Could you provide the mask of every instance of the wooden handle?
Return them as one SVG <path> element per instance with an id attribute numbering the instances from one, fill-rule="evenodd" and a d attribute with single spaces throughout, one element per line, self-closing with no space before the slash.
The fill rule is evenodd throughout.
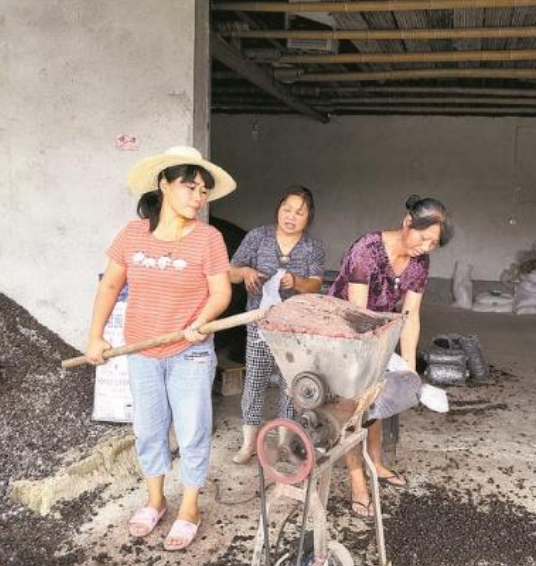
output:
<path id="1" fill-rule="evenodd" d="M 184 330 L 180 330 L 165 334 L 133 344 L 105 350 L 102 358 L 107 359 L 118 356 L 141 351 L 150 348 L 182 340 L 184 337 Z M 207 323 L 199 327 L 198 331 L 202 334 L 208 334 L 261 320 L 265 318 L 270 308 L 268 308 L 254 310 Z M 61 366 L 65 369 L 72 368 L 89 363 L 86 356 L 80 356 L 62 361 Z"/>

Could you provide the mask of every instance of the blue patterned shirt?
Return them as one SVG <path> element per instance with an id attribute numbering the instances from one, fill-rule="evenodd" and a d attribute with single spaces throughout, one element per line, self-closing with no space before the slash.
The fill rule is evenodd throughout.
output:
<path id="1" fill-rule="evenodd" d="M 232 265 L 236 267 L 252 267 L 265 275 L 269 278 L 276 273 L 278 269 L 282 268 L 301 278 L 317 277 L 322 278 L 325 266 L 325 253 L 321 241 L 304 232 L 289 254 L 285 255 L 280 251 L 276 236 L 276 225 L 266 225 L 252 230 L 247 234 L 231 260 Z M 252 294 L 248 293 L 247 309 L 251 310 L 259 307 L 263 292 Z M 281 299 L 284 300 L 298 293 L 293 290 L 280 290 Z"/>

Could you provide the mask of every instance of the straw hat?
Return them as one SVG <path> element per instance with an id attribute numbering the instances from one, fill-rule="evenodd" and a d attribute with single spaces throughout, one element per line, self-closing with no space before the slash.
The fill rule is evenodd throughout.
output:
<path id="1" fill-rule="evenodd" d="M 223 197 L 235 190 L 236 186 L 234 179 L 223 169 L 204 159 L 199 151 L 192 147 L 184 146 L 176 146 L 170 148 L 162 154 L 143 159 L 130 170 L 127 177 L 127 183 L 132 192 L 138 196 L 157 189 L 157 178 L 159 173 L 168 167 L 180 165 L 195 165 L 204 168 L 213 176 L 215 184 L 208 194 L 208 201 L 212 201 Z"/>

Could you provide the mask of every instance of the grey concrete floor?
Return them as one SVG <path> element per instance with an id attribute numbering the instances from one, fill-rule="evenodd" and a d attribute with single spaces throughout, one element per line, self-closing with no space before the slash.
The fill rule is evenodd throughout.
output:
<path id="1" fill-rule="evenodd" d="M 478 488 L 479 494 L 498 493 L 506 495 L 529 511 L 536 512 L 536 325 L 536 317 L 522 317 L 468 312 L 447 307 L 429 306 L 424 308 L 422 319 L 422 343 L 425 347 L 434 335 L 447 332 L 478 335 L 489 363 L 509 374 L 494 384 L 478 387 L 460 386 L 447 388 L 453 414 L 447 415 L 433 413 L 425 409 L 411 410 L 401 416 L 401 436 L 396 465 L 408 478 L 410 491 L 417 494 L 431 484 L 447 486 L 451 483 Z M 168 481 L 167 493 L 171 508 L 163 523 L 146 539 L 136 542 L 129 539 L 127 528 L 128 519 L 137 507 L 144 502 L 145 493 L 143 483 L 110 486 L 103 496 L 104 503 L 73 543 L 84 547 L 89 555 L 85 565 L 112 564 L 119 566 L 130 564 L 188 565 L 245 564 L 250 562 L 259 515 L 257 465 L 235 466 L 229 460 L 240 443 L 240 419 L 239 398 L 219 398 L 215 407 L 215 431 L 209 480 L 201 501 L 203 521 L 196 543 L 184 553 L 165 553 L 161 544 L 173 520 L 180 501 L 180 489 L 177 472 Z M 369 528 L 346 511 L 339 513 L 335 510 L 329 517 L 331 535 L 350 529 L 358 535 Z M 344 504 L 350 494 L 343 467 L 338 467 L 334 473 L 333 495 Z M 280 519 L 288 510 L 283 506 L 275 510 L 274 519 Z M 386 490 L 381 497 L 393 497 Z"/>

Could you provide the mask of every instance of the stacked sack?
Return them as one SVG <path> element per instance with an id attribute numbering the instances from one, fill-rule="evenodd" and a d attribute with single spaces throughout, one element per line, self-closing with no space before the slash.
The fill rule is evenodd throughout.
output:
<path id="1" fill-rule="evenodd" d="M 513 310 L 514 298 L 512 294 L 498 291 L 492 291 L 490 292 L 486 292 L 480 293 L 476 296 L 472 306 L 473 311 L 483 312 L 506 313 L 511 313 Z"/>
<path id="2" fill-rule="evenodd" d="M 434 337 L 426 354 L 427 365 L 424 374 L 430 383 L 441 385 L 452 385 L 465 382 L 468 377 L 475 381 L 487 381 L 490 376 L 490 368 L 484 356 L 480 342 L 476 335 L 443 334 Z"/>
<path id="3" fill-rule="evenodd" d="M 536 314 L 536 270 L 520 276 L 520 281 L 516 287 L 513 303 L 513 310 L 517 315 Z"/>

